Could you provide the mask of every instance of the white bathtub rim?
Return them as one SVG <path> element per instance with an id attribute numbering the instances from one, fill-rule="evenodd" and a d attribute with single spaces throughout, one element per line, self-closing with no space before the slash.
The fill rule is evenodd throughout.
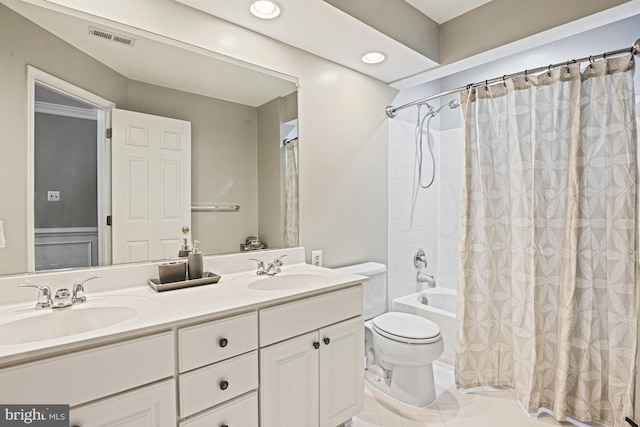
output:
<path id="1" fill-rule="evenodd" d="M 448 311 L 429 305 L 423 304 L 418 301 L 420 297 L 435 293 L 434 290 L 440 293 L 451 295 L 457 295 L 457 291 L 447 288 L 435 288 L 433 289 L 425 290 L 394 299 L 393 302 L 410 306 L 421 309 L 429 310 L 441 315 L 455 319 L 457 313 Z"/>

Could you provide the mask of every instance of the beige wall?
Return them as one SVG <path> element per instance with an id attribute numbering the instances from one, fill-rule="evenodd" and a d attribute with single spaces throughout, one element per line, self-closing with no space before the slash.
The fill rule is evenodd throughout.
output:
<path id="1" fill-rule="evenodd" d="M 619 5 L 631 2 L 633 0 L 539 0 L 533 1 L 511 0 L 494 0 L 442 24 L 440 36 L 441 42 L 441 53 L 440 60 L 441 64 L 449 64 L 454 62 L 560 26 Z"/>
<path id="2" fill-rule="evenodd" d="M 258 107 L 258 188 L 260 210 L 258 221 L 259 239 L 270 248 L 283 247 L 283 224 L 282 219 L 283 206 L 281 200 L 281 157 L 280 124 L 282 120 L 282 111 L 283 105 L 282 98 L 278 98 Z"/>

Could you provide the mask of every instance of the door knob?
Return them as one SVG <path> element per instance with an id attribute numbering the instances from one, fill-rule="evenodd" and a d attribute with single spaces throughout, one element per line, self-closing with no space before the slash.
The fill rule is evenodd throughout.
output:
<path id="1" fill-rule="evenodd" d="M 181 230 L 182 232 L 182 233 L 186 234 L 189 233 L 190 229 L 190 227 L 188 226 L 183 226 Z"/>

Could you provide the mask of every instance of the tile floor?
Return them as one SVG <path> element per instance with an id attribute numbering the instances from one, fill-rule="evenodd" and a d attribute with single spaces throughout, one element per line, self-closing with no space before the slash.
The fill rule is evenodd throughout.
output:
<path id="1" fill-rule="evenodd" d="M 602 426 L 596 423 L 588 424 L 580 423 L 558 422 L 550 415 L 543 413 L 534 419 L 528 416 L 516 402 L 512 391 L 501 389 L 483 392 L 464 393 L 455 388 L 453 370 L 446 365 L 434 364 L 437 398 L 436 402 L 428 407 L 418 408 L 404 404 L 389 397 L 365 383 L 365 392 L 364 411 L 354 418 L 352 427 L 520 427 L 579 426 L 583 427 Z"/>

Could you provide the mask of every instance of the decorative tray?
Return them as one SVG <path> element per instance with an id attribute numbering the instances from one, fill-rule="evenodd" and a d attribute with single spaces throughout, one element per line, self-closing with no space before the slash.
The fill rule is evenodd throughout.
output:
<path id="1" fill-rule="evenodd" d="M 203 277 L 199 279 L 186 280 L 182 281 L 165 283 L 161 284 L 159 278 L 152 279 L 148 279 L 148 283 L 152 288 L 158 292 L 160 292 L 191 287 L 204 285 L 217 283 L 220 280 L 221 276 L 211 272 L 206 271 L 208 272 L 204 272 Z"/>

